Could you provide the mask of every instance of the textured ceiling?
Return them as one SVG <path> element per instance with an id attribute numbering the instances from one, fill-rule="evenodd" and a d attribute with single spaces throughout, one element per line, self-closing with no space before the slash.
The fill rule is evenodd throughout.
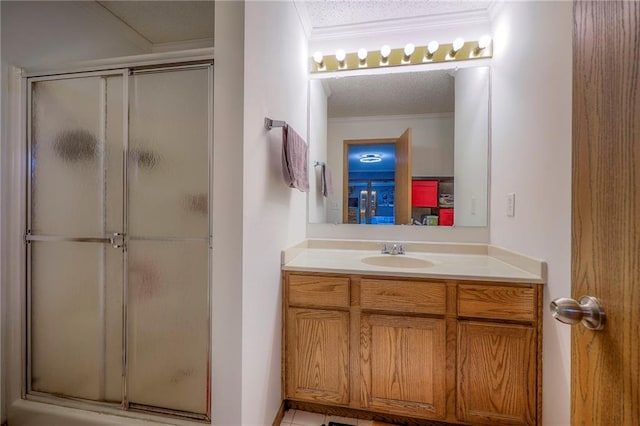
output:
<path id="1" fill-rule="evenodd" d="M 422 16 L 429 16 L 473 11 L 478 10 L 486 10 L 492 2 L 476 0 L 350 0 L 304 0 L 310 23 L 312 28 L 319 28 L 352 24 Z"/>
<path id="2" fill-rule="evenodd" d="M 420 114 L 450 112 L 454 112 L 454 79 L 450 74 L 450 70 L 402 73 L 346 77 L 326 80 L 330 88 L 331 93 L 328 99 L 328 118 L 389 115 Z"/>
<path id="3" fill-rule="evenodd" d="M 162 43 L 181 42 L 204 39 L 214 39 L 214 1 L 98 1 L 101 5 L 153 44 Z"/>

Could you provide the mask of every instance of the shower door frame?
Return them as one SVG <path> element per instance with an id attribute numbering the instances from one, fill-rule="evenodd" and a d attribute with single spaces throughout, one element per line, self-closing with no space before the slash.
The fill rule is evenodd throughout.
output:
<path id="1" fill-rule="evenodd" d="M 24 224 L 24 254 L 24 321 L 22 353 L 22 399 L 93 411 L 106 412 L 117 415 L 157 421 L 159 415 L 166 421 L 168 416 L 179 422 L 202 421 L 211 422 L 211 396 L 212 312 L 211 300 L 212 284 L 212 245 L 213 133 L 213 58 L 193 60 L 177 61 L 157 61 L 147 64 L 125 64 L 118 66 L 92 69 L 88 71 L 30 74 L 24 79 L 26 92 L 26 160 Z M 130 99 L 129 80 L 133 75 L 142 73 L 179 71 L 191 69 L 206 69 L 208 74 L 207 150 L 208 154 L 208 250 L 207 293 L 208 305 L 207 320 L 208 350 L 207 357 L 208 365 L 206 415 L 158 407 L 147 406 L 127 400 L 128 354 L 128 311 L 127 307 L 128 287 L 128 256 L 127 249 L 129 241 L 129 145 L 130 121 Z M 100 237 L 44 237 L 31 235 L 32 161 L 32 102 L 33 84 L 38 82 L 104 76 L 121 76 L 123 93 L 122 152 L 123 165 L 122 176 L 122 228 L 110 238 L 104 235 Z M 108 244 L 122 251 L 122 363 L 122 401 L 118 403 L 90 400 L 35 391 L 31 389 L 32 348 L 31 313 L 31 241 L 51 241 L 90 242 Z M 113 238 L 122 237 L 122 245 L 118 247 Z"/>

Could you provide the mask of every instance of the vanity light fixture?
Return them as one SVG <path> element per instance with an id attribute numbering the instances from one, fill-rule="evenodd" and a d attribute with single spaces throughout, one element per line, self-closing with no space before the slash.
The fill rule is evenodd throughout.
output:
<path id="1" fill-rule="evenodd" d="M 381 48 L 380 52 L 381 58 L 381 64 L 385 65 L 388 64 L 389 57 L 391 52 L 391 49 L 389 45 L 383 45 Z"/>
<path id="2" fill-rule="evenodd" d="M 403 54 L 404 52 L 403 61 L 405 62 L 409 62 L 411 58 L 411 56 L 415 51 L 415 45 L 412 43 L 407 43 L 404 48 Z"/>
<path id="3" fill-rule="evenodd" d="M 431 59 L 435 53 L 439 48 L 439 44 L 437 41 L 433 40 L 428 43 L 427 47 L 427 51 L 426 58 Z"/>
<path id="4" fill-rule="evenodd" d="M 363 163 L 372 163 L 381 162 L 382 160 L 382 154 L 372 153 L 361 154 L 359 161 Z"/>
<path id="5" fill-rule="evenodd" d="M 473 53 L 477 56 L 481 54 L 483 50 L 484 50 L 490 46 L 492 40 L 489 35 L 483 35 L 478 41 L 478 46 L 474 49 Z"/>
<path id="6" fill-rule="evenodd" d="M 412 43 L 408 43 L 403 47 L 393 48 L 388 45 L 384 45 L 377 51 L 369 51 L 363 47 L 356 51 L 346 52 L 342 49 L 337 50 L 334 55 L 323 56 L 321 52 L 315 52 L 309 60 L 310 73 L 319 73 L 348 71 L 366 68 L 392 67 L 399 66 L 421 65 L 482 59 L 491 59 L 493 51 L 491 36 L 483 36 L 480 40 L 465 42 L 463 38 L 457 38 L 451 43 L 443 43 L 433 40 L 426 44 L 416 46 Z"/>
<path id="7" fill-rule="evenodd" d="M 368 53 L 368 52 L 366 49 L 362 48 L 360 48 L 357 53 L 357 56 L 360 62 L 361 67 L 362 66 L 366 65 L 366 61 Z"/>
<path id="8" fill-rule="evenodd" d="M 463 38 L 459 37 L 454 40 L 450 54 L 451 57 L 455 57 L 458 52 L 463 47 L 465 43 Z"/>
<path id="9" fill-rule="evenodd" d="M 322 53 L 323 52 L 317 51 L 313 53 L 313 59 L 319 68 L 322 68 L 323 66 L 323 61 L 324 57 Z"/>
<path id="10" fill-rule="evenodd" d="M 346 52 L 342 49 L 338 49 L 335 54 L 336 60 L 338 61 L 340 68 L 343 68 L 345 65 Z"/>
<path id="11" fill-rule="evenodd" d="M 478 44 L 478 50 L 482 50 L 488 47 L 492 41 L 491 36 L 487 35 L 484 35 L 479 39 Z"/>

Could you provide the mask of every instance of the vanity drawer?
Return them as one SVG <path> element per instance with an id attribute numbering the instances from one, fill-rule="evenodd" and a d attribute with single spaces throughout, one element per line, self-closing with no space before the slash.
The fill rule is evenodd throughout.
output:
<path id="1" fill-rule="evenodd" d="M 402 280 L 370 279 L 362 278 L 360 284 L 360 302 L 362 310 L 377 310 L 444 315 L 446 311 L 446 287 L 445 283 Z"/>
<path id="2" fill-rule="evenodd" d="M 318 275 L 288 274 L 288 304 L 291 305 L 305 307 L 324 307 L 349 308 L 350 301 L 349 292 L 349 287 L 350 279 L 347 277 L 324 276 Z"/>
<path id="3" fill-rule="evenodd" d="M 534 321 L 536 309 L 535 294 L 535 289 L 529 286 L 512 286 L 469 284 L 459 284 L 458 289 L 458 316 L 465 317 L 526 321 Z"/>

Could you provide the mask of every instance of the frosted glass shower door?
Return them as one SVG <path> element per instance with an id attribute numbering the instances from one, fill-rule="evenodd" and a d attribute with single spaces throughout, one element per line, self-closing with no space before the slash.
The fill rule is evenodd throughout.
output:
<path id="1" fill-rule="evenodd" d="M 73 407 L 99 404 L 109 410 L 140 410 L 201 420 L 210 420 L 210 279 L 211 217 L 209 212 L 212 138 L 212 64 L 192 64 L 153 69 L 133 69 L 29 78 L 29 108 L 27 240 L 27 398 L 35 396 Z"/>
<path id="2" fill-rule="evenodd" d="M 121 237 L 112 235 L 123 230 L 123 179 L 124 101 L 123 74 L 121 70 L 117 75 L 88 75 L 84 77 L 31 81 L 30 162 L 28 232 L 29 281 L 28 294 L 30 315 L 28 393 L 43 393 L 106 402 L 118 403 L 122 401 L 123 375 L 123 253 Z"/>
<path id="3" fill-rule="evenodd" d="M 128 352 L 127 398 L 131 407 L 149 409 L 157 408 L 204 415 L 209 412 L 209 249 L 210 241 L 209 192 L 209 177 L 211 97 L 211 66 L 176 70 L 134 72 L 130 79 L 129 188 L 128 206 L 129 230 L 129 258 L 127 304 L 128 318 L 127 328 Z"/>

